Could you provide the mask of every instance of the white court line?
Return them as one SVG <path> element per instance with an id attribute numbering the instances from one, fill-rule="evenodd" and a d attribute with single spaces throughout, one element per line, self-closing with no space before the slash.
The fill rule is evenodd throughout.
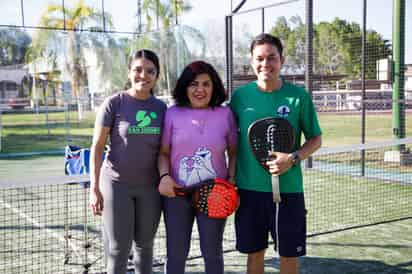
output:
<path id="1" fill-rule="evenodd" d="M 30 223 L 37 227 L 41 229 L 43 229 L 54 238 L 66 244 L 66 240 L 62 236 L 57 233 L 56 233 L 50 229 L 46 228 L 46 226 L 45 225 L 38 222 L 37 221 L 26 214 L 13 207 L 8 203 L 1 200 L 0 201 L 0 205 L 10 210 L 14 213 L 26 220 Z M 68 243 L 70 247 L 74 252 L 75 256 L 80 258 L 81 254 L 79 253 L 80 247 L 68 241 Z"/>

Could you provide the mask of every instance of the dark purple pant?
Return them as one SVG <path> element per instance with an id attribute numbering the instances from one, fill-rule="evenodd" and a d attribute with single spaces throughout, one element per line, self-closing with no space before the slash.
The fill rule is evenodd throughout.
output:
<path id="1" fill-rule="evenodd" d="M 180 197 L 174 198 L 164 198 L 164 216 L 166 228 L 167 242 L 167 261 L 165 267 L 165 274 L 183 274 L 185 270 L 185 265 L 188 254 L 189 254 L 192 229 L 195 217 L 198 227 L 201 253 L 205 263 L 205 274 L 224 274 L 223 252 L 222 245 L 223 235 L 226 219 L 212 219 L 201 213 L 197 213 L 191 204 L 190 196 Z"/>

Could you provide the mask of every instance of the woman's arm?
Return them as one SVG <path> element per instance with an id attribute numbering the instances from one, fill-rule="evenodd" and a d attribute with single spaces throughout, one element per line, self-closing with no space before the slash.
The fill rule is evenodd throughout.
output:
<path id="1" fill-rule="evenodd" d="M 227 180 L 232 183 L 236 183 L 234 181 L 235 177 L 236 161 L 237 149 L 236 145 L 229 145 L 228 150 L 227 148 L 228 160 L 228 176 Z"/>
<path id="2" fill-rule="evenodd" d="M 176 197 L 175 188 L 180 188 L 181 186 L 177 184 L 173 178 L 170 175 L 169 165 L 170 161 L 170 152 L 168 147 L 162 146 L 161 147 L 158 159 L 158 168 L 160 176 L 161 176 L 158 188 L 160 194 L 169 197 Z"/>
<path id="3" fill-rule="evenodd" d="M 93 142 L 91 147 L 90 164 L 90 180 L 91 184 L 90 191 L 90 202 L 94 215 L 101 215 L 103 208 L 103 198 L 99 186 L 100 172 L 103 156 L 104 151 L 107 139 L 110 132 L 110 128 L 101 126 L 95 125 L 93 137 Z"/>

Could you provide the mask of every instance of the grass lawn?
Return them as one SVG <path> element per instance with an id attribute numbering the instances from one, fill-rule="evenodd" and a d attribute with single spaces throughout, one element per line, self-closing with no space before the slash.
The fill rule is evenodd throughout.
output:
<path id="1" fill-rule="evenodd" d="M 342 145 L 357 144 L 361 143 L 361 120 L 362 118 L 360 114 L 351 114 L 319 113 L 319 120 L 323 134 L 323 146 L 328 147 L 333 147 Z M 366 142 L 383 141 L 393 139 L 392 128 L 392 116 L 390 113 L 384 114 L 367 114 L 365 123 L 366 125 Z M 406 114 L 405 123 L 406 137 L 412 137 L 412 113 L 410 112 Z"/>
<path id="2" fill-rule="evenodd" d="M 95 112 L 85 112 L 85 118 L 81 121 L 77 121 L 77 112 L 60 113 L 49 113 L 46 124 L 46 116 L 44 113 L 38 114 L 2 114 L 1 153 L 32 152 L 56 150 L 62 150 L 66 144 L 73 144 L 87 147 L 91 145 Z M 319 118 L 323 134 L 323 147 L 329 147 L 352 144 L 356 144 L 361 142 L 361 118 L 360 114 L 351 114 L 319 113 Z M 392 138 L 392 117 L 389 112 L 388 114 L 368 114 L 366 120 L 366 142 L 387 140 Z M 406 131 L 406 136 L 412 136 L 412 113 L 406 113 L 405 125 Z"/>
<path id="3" fill-rule="evenodd" d="M 61 112 L 49 113 L 47 119 L 45 113 L 37 114 L 2 114 L 2 120 L 1 153 L 35 152 L 57 150 L 62 150 L 66 144 L 73 144 L 87 147 L 91 145 L 95 112 L 85 112 L 85 118 L 81 121 L 77 120 L 77 112 L 71 112 L 67 113 Z"/>

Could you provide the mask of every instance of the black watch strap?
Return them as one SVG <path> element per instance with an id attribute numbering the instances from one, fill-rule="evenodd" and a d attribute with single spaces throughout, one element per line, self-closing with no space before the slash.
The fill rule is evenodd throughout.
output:
<path id="1" fill-rule="evenodd" d="M 298 151 L 296 151 L 292 153 L 292 162 L 294 166 L 298 165 L 299 164 L 301 160 L 299 156 Z"/>

